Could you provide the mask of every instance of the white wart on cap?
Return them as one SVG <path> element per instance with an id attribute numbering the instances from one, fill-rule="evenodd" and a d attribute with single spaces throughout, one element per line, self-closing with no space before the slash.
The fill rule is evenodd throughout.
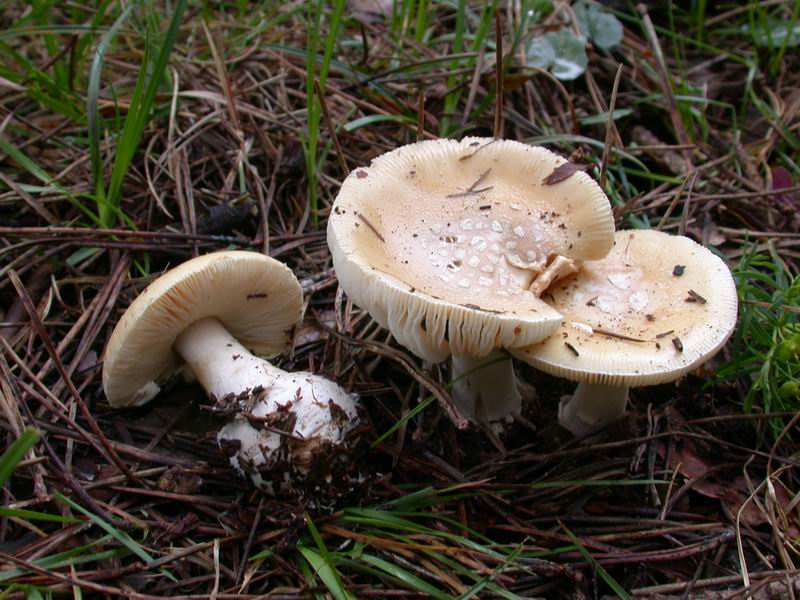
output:
<path id="1" fill-rule="evenodd" d="M 580 171 L 551 186 L 543 181 L 566 160 L 545 149 L 505 140 L 467 138 L 461 141 L 439 140 L 410 144 L 376 158 L 369 167 L 356 168 L 343 183 L 328 221 L 328 240 L 339 282 L 351 298 L 394 334 L 397 341 L 425 360 L 440 362 L 449 356 L 469 358 L 489 357 L 496 349 L 525 347 L 545 338 L 560 324 L 561 316 L 538 297 L 551 282 L 575 270 L 574 261 L 603 258 L 613 244 L 613 221 L 608 200 L 591 177 Z M 484 387 L 471 376 L 464 381 L 473 391 L 456 389 L 456 404 L 471 418 L 476 398 Z M 504 375 L 486 369 L 483 375 L 514 389 L 510 363 L 506 361 Z M 483 398 L 489 417 L 509 414 L 499 398 Z M 454 375 L 462 371 L 456 359 Z"/>
<path id="2" fill-rule="evenodd" d="M 686 237 L 646 230 L 617 232 L 614 247 L 605 259 L 583 263 L 580 271 L 548 289 L 544 299 L 565 316 L 557 331 L 542 343 L 513 352 L 516 357 L 548 373 L 582 383 L 572 401 L 562 404 L 560 418 L 563 424 L 580 435 L 602 428 L 623 412 L 628 387 L 652 385 L 672 381 L 693 370 L 714 355 L 725 343 L 735 328 L 738 304 L 735 285 L 729 269 L 718 256 Z M 608 390 L 618 392 L 611 401 Z"/>
<path id="3" fill-rule="evenodd" d="M 185 262 L 160 277 L 133 301 L 116 326 L 106 348 L 103 369 L 103 384 L 109 403 L 114 407 L 144 404 L 153 398 L 184 361 L 173 348 L 176 339 L 192 324 L 207 318 L 215 318 L 244 347 L 260 356 L 273 356 L 286 350 L 291 340 L 292 330 L 302 316 L 302 292 L 296 278 L 289 268 L 272 258 L 252 252 L 228 251 L 208 254 Z"/>

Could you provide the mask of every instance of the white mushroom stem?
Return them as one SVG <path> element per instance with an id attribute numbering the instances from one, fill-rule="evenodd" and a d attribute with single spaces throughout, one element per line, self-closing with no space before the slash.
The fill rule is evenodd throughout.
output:
<path id="1" fill-rule="evenodd" d="M 457 409 L 462 416 L 474 421 L 495 421 L 500 420 L 520 411 L 521 400 L 511 359 L 500 351 L 495 351 L 484 357 L 452 356 L 452 396 Z"/>
<path id="2" fill-rule="evenodd" d="M 581 437 L 600 431 L 617 420 L 624 414 L 628 396 L 628 387 L 581 382 L 573 395 L 562 398 L 559 408 L 558 418 L 561 425 L 576 436 Z"/>
<path id="3" fill-rule="evenodd" d="M 238 394 L 259 387 L 268 388 L 279 374 L 284 372 L 252 354 L 237 341 L 216 318 L 204 318 L 192 324 L 178 336 L 173 346 L 176 352 L 185 360 L 187 365 L 207 393 L 217 399 L 230 394 Z"/>

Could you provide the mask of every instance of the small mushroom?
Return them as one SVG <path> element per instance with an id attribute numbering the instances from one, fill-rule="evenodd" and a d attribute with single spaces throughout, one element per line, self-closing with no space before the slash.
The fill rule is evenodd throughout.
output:
<path id="1" fill-rule="evenodd" d="M 550 374 L 580 382 L 573 396 L 562 399 L 559 409 L 559 423 L 577 436 L 586 436 L 604 428 L 624 414 L 629 387 L 653 385 L 672 381 L 695 369 L 714 355 L 725 343 L 735 327 L 738 305 L 735 285 L 729 269 L 718 256 L 686 237 L 646 230 L 617 232 L 613 250 L 602 260 L 585 262 L 578 273 L 561 281 L 550 289 L 553 308 L 565 315 L 559 330 L 542 343 L 512 352 L 514 356 Z M 673 275 L 674 265 L 686 265 L 681 278 Z"/>
<path id="2" fill-rule="evenodd" d="M 511 362 L 500 350 L 526 347 L 547 337 L 557 328 L 562 316 L 540 298 L 555 281 L 577 270 L 576 261 L 603 258 L 613 244 L 613 218 L 608 200 L 595 181 L 580 171 L 558 183 L 546 186 L 542 181 L 566 160 L 545 149 L 512 141 L 487 138 L 467 138 L 461 141 L 443 139 L 409 144 L 374 159 L 370 166 L 357 169 L 345 180 L 336 199 L 328 223 L 328 242 L 340 285 L 353 300 L 393 334 L 399 343 L 427 361 L 440 362 L 452 355 L 453 398 L 460 414 L 474 420 L 500 420 L 520 410 L 520 399 Z"/>
<path id="3" fill-rule="evenodd" d="M 300 463 L 307 462 L 321 444 L 340 444 L 357 421 L 356 398 L 332 382 L 311 373 L 287 373 L 259 357 L 285 352 L 291 341 L 291 332 L 302 316 L 302 292 L 296 277 L 285 265 L 269 257 L 246 251 L 215 252 L 190 260 L 161 276 L 133 301 L 116 326 L 106 347 L 102 381 L 108 401 L 113 407 L 138 406 L 150 401 L 167 381 L 180 370 L 188 370 L 202 386 L 210 398 L 230 406 L 239 415 L 220 434 L 220 440 L 236 439 L 237 452 L 230 458 L 234 467 L 253 471 L 256 484 L 262 481 L 255 468 L 270 461 L 284 439 L 289 437 L 289 455 Z M 284 416 L 281 422 L 289 429 L 254 427 L 249 421 Z"/>

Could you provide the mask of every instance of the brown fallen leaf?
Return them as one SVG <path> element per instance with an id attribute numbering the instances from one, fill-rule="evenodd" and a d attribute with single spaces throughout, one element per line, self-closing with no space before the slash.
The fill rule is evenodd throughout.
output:
<path id="1" fill-rule="evenodd" d="M 716 460 L 699 451 L 696 445 L 690 440 L 682 440 L 674 444 L 669 457 L 669 468 L 676 470 L 687 479 L 697 479 L 691 487 L 692 491 L 707 497 L 719 500 L 734 520 L 739 513 L 742 522 L 752 527 L 768 524 L 769 518 L 765 511 L 761 509 L 755 499 L 747 501 L 751 493 L 743 475 L 732 476 L 731 470 L 722 459 Z M 773 479 L 773 487 L 775 491 L 775 502 L 781 507 L 788 507 L 793 497 L 780 480 Z M 796 538 L 800 534 L 800 529 L 794 512 L 787 515 L 789 533 Z M 765 491 L 762 487 L 756 495 L 763 507 Z M 666 444 L 659 444 L 658 454 L 663 458 L 666 453 Z M 758 486 L 759 480 L 753 483 Z"/>
<path id="2" fill-rule="evenodd" d="M 567 179 L 575 173 L 579 171 L 587 172 L 592 166 L 591 164 L 586 164 L 571 162 L 568 161 L 557 167 L 545 178 L 541 181 L 543 185 L 554 185 Z"/>
<path id="3" fill-rule="evenodd" d="M 188 469 L 178 466 L 173 466 L 163 473 L 157 483 L 157 487 L 164 491 L 180 494 L 193 494 L 198 492 L 204 485 L 204 481 L 199 475 Z"/>

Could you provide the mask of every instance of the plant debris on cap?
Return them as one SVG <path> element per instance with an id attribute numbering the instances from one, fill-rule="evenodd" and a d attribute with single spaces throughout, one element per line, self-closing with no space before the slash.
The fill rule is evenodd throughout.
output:
<path id="1" fill-rule="evenodd" d="M 134 300 L 115 328 L 106 348 L 103 369 L 103 384 L 109 403 L 115 407 L 144 404 L 153 398 L 183 362 L 172 347 L 176 339 L 191 323 L 213 316 L 243 345 L 258 356 L 271 356 L 285 351 L 291 339 L 291 332 L 302 316 L 302 293 L 299 283 L 289 268 L 272 258 L 254 252 L 227 251 L 208 254 L 183 263 L 159 278 Z"/>
<path id="2" fill-rule="evenodd" d="M 369 167 L 356 168 L 342 185 L 328 222 L 328 242 L 340 284 L 354 301 L 394 334 L 399 342 L 423 358 L 437 362 L 453 355 L 484 356 L 496 348 L 524 347 L 545 338 L 557 327 L 562 317 L 539 297 L 553 281 L 575 271 L 574 261 L 603 258 L 613 244 L 613 219 L 607 197 L 587 173 L 577 172 L 555 185 L 544 185 L 543 180 L 567 160 L 545 149 L 512 141 L 487 138 L 467 138 L 461 141 L 447 140 L 424 141 L 402 147 L 376 158 Z"/>
<path id="3" fill-rule="evenodd" d="M 544 342 L 512 353 L 517 357 L 548 373 L 573 380 L 597 384 L 628 386 L 646 386 L 671 381 L 692 370 L 716 353 L 727 340 L 735 327 L 738 303 L 735 285 L 729 269 L 719 257 L 688 238 L 650 230 L 617 232 L 614 248 L 605 259 L 583 263 L 580 272 L 559 282 L 549 290 L 552 306 L 565 316 L 560 328 Z M 679 279 L 672 275 L 676 262 L 685 266 Z M 701 297 L 703 301 L 686 301 Z"/>

